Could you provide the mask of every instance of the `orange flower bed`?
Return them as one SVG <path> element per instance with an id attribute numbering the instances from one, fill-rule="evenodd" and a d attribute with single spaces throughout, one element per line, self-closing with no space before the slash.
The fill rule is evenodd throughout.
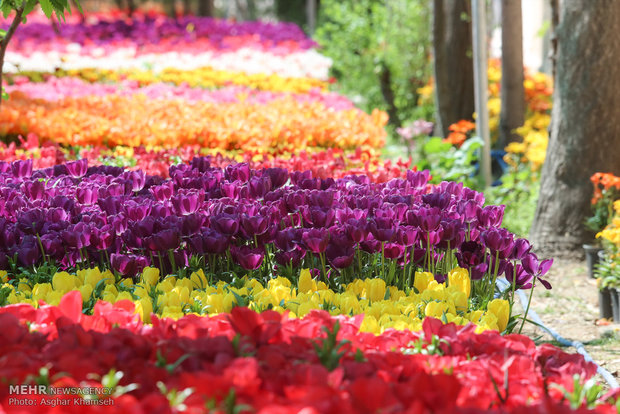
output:
<path id="1" fill-rule="evenodd" d="M 329 147 L 352 149 L 363 145 L 378 148 L 384 145 L 386 134 L 384 128 L 388 116 L 383 112 L 376 110 L 370 115 L 356 109 L 338 111 L 329 109 L 321 102 L 299 102 L 291 98 L 277 99 L 264 104 L 191 102 L 177 99 L 158 99 L 152 100 L 140 95 L 130 96 L 107 95 L 102 97 L 90 96 L 78 98 L 67 98 L 53 102 L 30 98 L 19 92 L 14 92 L 3 105 L 0 115 L 0 135 L 34 133 L 44 141 L 53 141 L 63 145 L 146 146 L 161 146 L 165 148 L 175 148 L 184 145 L 197 145 L 208 148 L 251 150 L 255 148 L 273 148 L 279 151 L 298 150 L 309 147 Z"/>

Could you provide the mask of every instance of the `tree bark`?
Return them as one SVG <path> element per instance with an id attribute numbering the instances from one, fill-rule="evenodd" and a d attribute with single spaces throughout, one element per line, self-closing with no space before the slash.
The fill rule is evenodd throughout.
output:
<path id="1" fill-rule="evenodd" d="M 498 146 L 503 149 L 509 142 L 520 141 L 521 137 L 513 131 L 524 124 L 525 106 L 523 52 L 523 40 L 522 19 L 521 0 L 501 0 L 502 52 L 501 68 L 502 72 L 501 85 L 501 105 Z"/>
<path id="2" fill-rule="evenodd" d="M 542 171 L 540 195 L 532 227 L 531 238 L 537 249 L 546 254 L 562 255 L 568 253 L 582 252 L 581 244 L 591 241 L 593 234 L 584 227 L 584 220 L 591 215 L 590 201 L 593 189 L 589 179 L 594 172 L 609 172 L 620 176 L 620 96 L 613 86 L 620 84 L 620 40 L 617 35 L 620 30 L 620 2 L 613 0 L 572 0 L 561 2 L 559 24 L 557 28 L 557 57 L 556 78 L 552 116 L 552 130 L 547 152 L 547 158 Z"/>
<path id="3" fill-rule="evenodd" d="M 449 125 L 463 119 L 471 119 L 475 110 L 472 50 L 471 10 L 471 0 L 433 0 L 433 33 L 434 67 L 436 112 L 436 134 L 447 136 Z M 468 19 L 463 19 L 463 15 L 467 15 Z"/>
<path id="4" fill-rule="evenodd" d="M 199 0 L 199 5 L 198 12 L 199 16 L 212 17 L 214 17 L 214 0 Z"/>

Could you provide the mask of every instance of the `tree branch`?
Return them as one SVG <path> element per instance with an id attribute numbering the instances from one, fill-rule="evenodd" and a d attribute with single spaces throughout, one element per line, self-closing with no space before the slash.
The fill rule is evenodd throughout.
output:
<path id="1" fill-rule="evenodd" d="M 4 60 L 7 47 L 18 26 L 21 22 L 25 6 L 25 2 L 20 8 L 16 9 L 16 14 L 6 34 L 0 43 L 0 89 L 2 88 L 3 70 Z M 2 100 L 0 97 L 0 106 Z"/>

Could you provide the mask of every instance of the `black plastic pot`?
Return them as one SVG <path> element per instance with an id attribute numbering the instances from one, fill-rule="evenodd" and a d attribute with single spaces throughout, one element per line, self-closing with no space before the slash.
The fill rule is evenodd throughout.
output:
<path id="1" fill-rule="evenodd" d="M 588 271 L 590 278 L 595 278 L 594 271 L 595 266 L 599 261 L 599 257 L 598 253 L 603 250 L 601 247 L 593 245 L 583 244 L 583 248 L 585 252 L 586 260 Z"/>
<path id="2" fill-rule="evenodd" d="M 620 322 L 620 290 L 613 288 L 615 289 L 610 289 L 611 296 L 612 314 L 614 322 Z"/>
<path id="3" fill-rule="evenodd" d="M 609 319 L 613 318 L 612 299 L 611 297 L 612 293 L 609 288 L 602 289 L 604 290 L 599 290 L 599 310 L 601 318 Z"/>

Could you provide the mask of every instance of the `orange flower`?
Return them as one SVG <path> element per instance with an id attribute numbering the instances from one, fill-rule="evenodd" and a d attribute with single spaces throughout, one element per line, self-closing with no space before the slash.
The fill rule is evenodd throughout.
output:
<path id="1" fill-rule="evenodd" d="M 301 102 L 289 97 L 278 98 L 263 104 L 243 102 L 227 103 L 193 102 L 177 99 L 150 99 L 142 95 L 121 96 L 114 95 L 67 98 L 52 102 L 40 99 L 32 99 L 20 92 L 13 92 L 10 99 L 3 106 L 0 115 L 0 134 L 22 134 L 34 133 L 44 141 L 52 141 L 69 146 L 101 145 L 112 147 L 121 145 L 135 147 L 140 145 L 173 148 L 190 145 L 231 150 L 239 149 L 272 148 L 281 150 L 298 149 L 309 147 L 334 147 L 346 149 L 353 149 L 363 145 L 379 148 L 384 145 L 386 134 L 384 127 L 388 116 L 378 110 L 369 115 L 358 109 L 332 110 L 320 102 Z"/>

